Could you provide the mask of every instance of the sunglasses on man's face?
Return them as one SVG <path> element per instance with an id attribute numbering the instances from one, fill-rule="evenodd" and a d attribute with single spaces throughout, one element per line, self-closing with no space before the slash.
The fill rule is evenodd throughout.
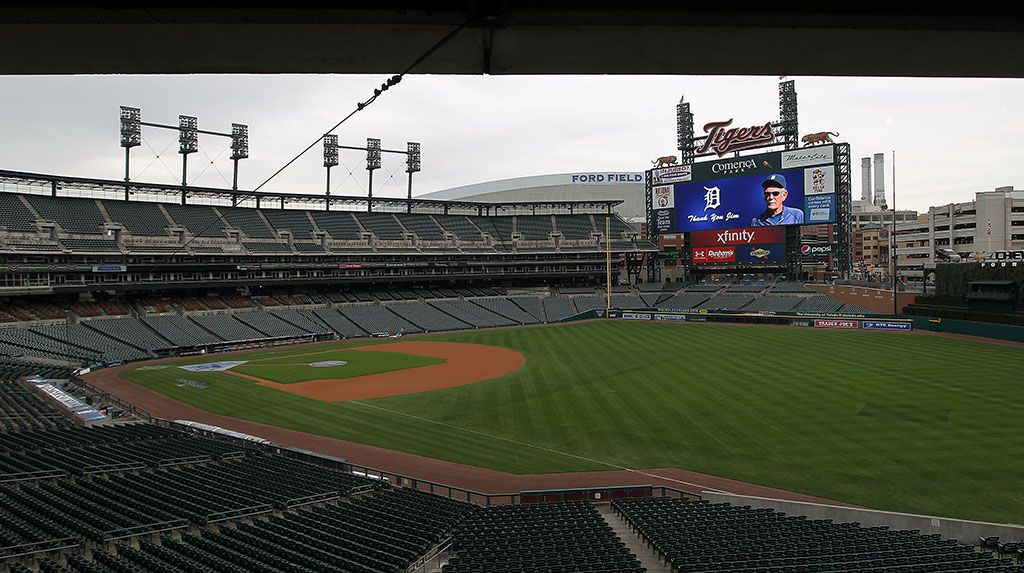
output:
<path id="1" fill-rule="evenodd" d="M 764 191 L 764 195 L 767 196 L 778 196 L 783 192 L 781 191 Z"/>

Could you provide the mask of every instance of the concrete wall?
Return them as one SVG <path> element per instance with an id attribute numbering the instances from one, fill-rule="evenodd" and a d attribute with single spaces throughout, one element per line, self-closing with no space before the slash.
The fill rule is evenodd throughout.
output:
<path id="1" fill-rule="evenodd" d="M 800 502 L 787 501 L 768 498 L 706 492 L 701 492 L 701 497 L 713 503 L 728 503 L 756 508 L 772 508 L 790 515 L 802 515 L 810 519 L 830 519 L 837 523 L 849 523 L 856 522 L 866 527 L 887 526 L 894 530 L 918 530 L 923 534 L 940 534 L 943 538 L 954 539 L 965 545 L 977 545 L 980 537 L 998 536 L 1002 542 L 1024 541 L 1024 525 L 999 524 L 916 515 Z"/>
<path id="2" fill-rule="evenodd" d="M 893 300 L 892 291 L 888 290 L 841 285 L 808 284 L 807 286 L 819 292 L 847 303 L 863 307 L 880 314 L 893 314 Z M 897 298 L 900 314 L 907 305 L 916 301 L 918 293 L 897 292 Z"/>

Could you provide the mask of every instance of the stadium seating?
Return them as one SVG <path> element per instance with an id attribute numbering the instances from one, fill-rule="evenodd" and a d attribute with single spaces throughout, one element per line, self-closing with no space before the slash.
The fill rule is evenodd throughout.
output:
<path id="1" fill-rule="evenodd" d="M 844 303 L 824 295 L 815 295 L 804 299 L 793 309 L 798 312 L 819 313 L 832 313 L 837 311 L 842 307 Z"/>
<path id="2" fill-rule="evenodd" d="M 333 240 L 344 240 L 349 241 L 362 239 L 360 234 L 361 230 L 352 213 L 350 212 L 328 211 L 309 211 L 319 228 L 328 232 Z"/>
<path id="3" fill-rule="evenodd" d="M 171 224 L 161 210 L 158 204 L 140 201 L 128 201 L 102 200 L 101 202 L 110 217 L 112 222 L 122 224 L 131 235 L 154 236 L 168 236 L 166 228 Z"/>
<path id="4" fill-rule="evenodd" d="M 571 299 L 563 298 L 547 298 L 542 300 L 545 315 L 548 322 L 557 322 L 579 313 Z"/>
<path id="5" fill-rule="evenodd" d="M 515 325 L 516 322 L 473 303 L 467 300 L 454 299 L 452 300 L 441 300 L 431 301 L 430 304 L 463 322 L 478 328 L 484 328 Z"/>
<path id="6" fill-rule="evenodd" d="M 0 220 L 7 229 L 15 231 L 22 231 L 31 232 L 36 230 L 35 222 L 36 218 L 28 209 L 22 201 L 22 196 L 8 193 L 0 193 Z"/>
<path id="7" fill-rule="evenodd" d="M 361 306 L 350 306 L 339 308 L 338 312 L 365 332 L 372 334 L 384 333 L 393 334 L 401 331 L 407 334 L 419 332 L 423 330 L 382 306 Z"/>
<path id="8" fill-rule="evenodd" d="M 511 321 L 516 324 L 535 324 L 542 321 L 538 318 L 518 305 L 511 299 L 502 297 L 500 298 L 495 297 L 493 298 L 485 298 L 471 299 L 471 302 L 491 312 L 501 316 Z"/>
<path id="9" fill-rule="evenodd" d="M 569 240 L 589 240 L 594 230 L 593 222 L 590 215 L 557 215 L 555 218 L 555 224 L 557 227 L 557 231 L 561 233 L 564 239 Z"/>
<path id="10" fill-rule="evenodd" d="M 106 222 L 93 199 L 89 199 L 70 197 L 54 197 L 42 195 L 24 195 L 24 197 L 44 220 L 58 223 L 63 231 L 73 233 L 99 234 L 101 226 Z"/>
<path id="11" fill-rule="evenodd" d="M 401 302 L 385 305 L 388 309 L 425 332 L 437 332 L 472 328 L 472 325 L 440 310 L 425 302 Z"/>
<path id="12" fill-rule="evenodd" d="M 176 346 L 194 346 L 219 342 L 221 340 L 185 317 L 174 314 L 167 314 L 141 317 L 141 320 L 151 328 Z"/>
<path id="13" fill-rule="evenodd" d="M 362 227 L 373 233 L 376 238 L 382 240 L 402 240 L 404 237 L 404 229 L 398 222 L 394 214 L 388 213 L 356 213 L 355 215 Z"/>
<path id="14" fill-rule="evenodd" d="M 195 314 L 188 317 L 204 329 L 212 333 L 224 341 L 252 340 L 266 338 L 266 335 L 254 329 L 250 326 L 235 319 L 229 315 L 219 315 Z"/>
<path id="15" fill-rule="evenodd" d="M 733 295 L 716 295 L 695 307 L 699 310 L 703 309 L 711 311 L 724 310 L 738 310 L 753 301 L 755 297 L 751 296 Z"/>
<path id="16" fill-rule="evenodd" d="M 742 308 L 746 311 L 764 311 L 783 312 L 791 310 L 801 302 L 802 298 L 791 296 L 762 296 L 755 299 Z"/>
<path id="17" fill-rule="evenodd" d="M 846 572 L 920 571 L 925 572 L 999 572 L 1020 571 L 1016 567 L 935 535 L 922 535 L 915 531 L 890 530 L 885 527 L 864 528 L 854 523 L 838 524 L 828 520 L 811 520 L 801 517 L 791 517 L 773 510 L 663 498 L 632 498 L 612 501 L 613 507 L 678 571 L 725 572 L 735 571 Z"/>
<path id="18" fill-rule="evenodd" d="M 521 234 L 523 239 L 533 241 L 546 241 L 550 239 L 550 235 L 552 231 L 552 218 L 550 215 L 542 216 L 528 216 L 520 215 L 515 218 L 516 231 Z"/>
<path id="19" fill-rule="evenodd" d="M 420 240 L 435 241 L 439 241 L 444 240 L 444 229 L 442 229 L 431 215 L 419 214 L 402 214 L 399 219 L 404 227 L 410 231 L 414 232 Z"/>
<path id="20" fill-rule="evenodd" d="M 271 239 L 275 237 L 275 233 L 268 225 L 262 215 L 262 210 L 246 208 L 238 208 L 228 209 L 226 208 L 221 211 L 224 216 L 223 220 L 231 226 L 240 229 L 248 238 Z"/>
<path id="21" fill-rule="evenodd" d="M 309 332 L 286 321 L 271 313 L 261 310 L 255 310 L 251 311 L 237 312 L 231 316 L 264 335 L 263 337 L 274 337 L 299 336 L 309 334 Z"/>
<path id="22" fill-rule="evenodd" d="M 221 230 L 227 225 L 219 219 L 219 214 L 210 206 L 166 204 L 162 207 L 168 212 L 175 224 L 187 228 L 192 235 L 204 237 L 217 237 L 224 238 L 226 234 Z M 197 250 L 195 246 L 191 249 Z"/>
<path id="23" fill-rule="evenodd" d="M 485 507 L 466 518 L 453 533 L 453 551 L 455 555 L 442 569 L 443 573 L 517 573 L 551 571 L 606 573 L 643 573 L 645 569 L 590 503 L 579 501 Z"/>
<path id="24" fill-rule="evenodd" d="M 282 209 L 264 209 L 261 211 L 273 228 L 278 231 L 285 230 L 291 231 L 293 238 L 298 239 L 309 239 L 313 238 L 313 233 L 317 230 L 310 218 L 307 211 L 302 210 Z"/>
<path id="25" fill-rule="evenodd" d="M 697 294 L 687 291 L 678 291 L 677 294 L 669 298 L 664 299 L 657 303 L 657 308 L 661 310 L 674 311 L 679 311 L 696 310 L 711 297 L 705 294 Z"/>
<path id="26" fill-rule="evenodd" d="M 81 324 L 126 344 L 150 350 L 168 348 L 175 345 L 168 340 L 158 335 L 134 318 L 125 317 L 112 318 L 82 321 Z"/>

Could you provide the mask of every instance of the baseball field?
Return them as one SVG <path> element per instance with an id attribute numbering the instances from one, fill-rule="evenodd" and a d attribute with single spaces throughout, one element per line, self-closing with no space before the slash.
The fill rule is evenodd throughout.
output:
<path id="1" fill-rule="evenodd" d="M 676 467 L 879 509 L 1007 523 L 1024 523 L 1024 348 L 923 334 L 828 330 L 768 326 L 598 321 L 570 325 L 507 329 L 328 344 L 167 361 L 122 371 L 120 377 L 209 412 L 517 474 L 617 469 Z M 222 371 L 188 371 L 178 366 L 219 361 L 245 361 Z"/>

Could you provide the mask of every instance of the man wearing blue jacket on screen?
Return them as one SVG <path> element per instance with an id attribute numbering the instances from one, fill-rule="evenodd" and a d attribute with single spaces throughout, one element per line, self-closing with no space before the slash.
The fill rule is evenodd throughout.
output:
<path id="1" fill-rule="evenodd" d="M 788 195 L 785 177 L 780 174 L 772 174 L 762 182 L 766 210 L 759 215 L 753 218 L 750 224 L 751 227 L 802 224 L 804 220 L 804 212 L 800 209 L 784 206 L 784 202 Z"/>

